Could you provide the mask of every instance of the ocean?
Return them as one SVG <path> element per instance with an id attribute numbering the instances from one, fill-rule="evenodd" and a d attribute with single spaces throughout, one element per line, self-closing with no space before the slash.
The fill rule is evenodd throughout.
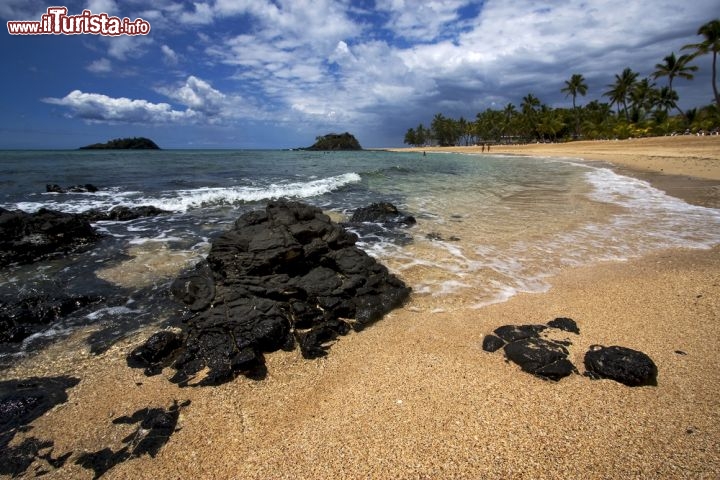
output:
<path id="1" fill-rule="evenodd" d="M 621 261 L 668 248 L 708 248 L 720 243 L 720 210 L 690 205 L 637 179 L 619 175 L 608 168 L 571 159 L 508 156 L 370 151 L 352 152 L 181 150 L 153 151 L 0 151 L 0 207 L 31 212 L 44 208 L 76 213 L 98 208 L 151 205 L 172 213 L 125 222 L 99 222 L 95 225 L 103 237 L 91 250 L 59 259 L 0 270 L 0 303 L 47 292 L 96 295 L 106 300 L 82 308 L 18 345 L 0 345 L 0 366 L 83 330 L 93 351 L 100 352 L 139 328 L 162 325 L 179 309 L 168 295 L 169 285 L 181 269 L 188 268 L 208 253 L 212 239 L 228 228 L 242 212 L 263 208 L 271 200 L 285 197 L 318 206 L 340 220 L 349 217 L 356 208 L 384 200 L 417 218 L 417 226 L 394 231 L 379 227 L 354 229 L 360 237 L 359 246 L 388 266 L 412 287 L 414 298 L 437 299 L 438 310 L 471 309 L 503 301 L 521 292 L 542 292 L 550 288 L 551 278 L 563 269 L 606 261 Z M 91 183 L 100 189 L 94 193 L 46 193 L 46 183 L 64 187 Z"/>

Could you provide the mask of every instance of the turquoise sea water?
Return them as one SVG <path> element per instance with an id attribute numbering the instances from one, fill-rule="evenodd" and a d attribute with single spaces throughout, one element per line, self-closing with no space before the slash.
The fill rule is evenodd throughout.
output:
<path id="1" fill-rule="evenodd" d="M 567 267 L 635 257 L 670 247 L 708 248 L 720 242 L 720 211 L 689 205 L 651 187 L 648 183 L 574 160 L 482 155 L 395 153 L 390 152 L 216 151 L 0 151 L 0 208 L 34 211 L 43 207 L 76 213 L 94 208 L 151 205 L 171 211 L 169 215 L 126 222 L 100 222 L 96 226 L 105 236 L 92 250 L 60 260 L 10 268 L 0 272 L 0 302 L 59 285 L 68 292 L 96 292 L 110 299 L 105 304 L 82 310 L 17 348 L 6 350 L 6 357 L 88 325 L 97 329 L 105 343 L 137 327 L 162 321 L 174 307 L 166 291 L 176 271 L 206 255 L 211 240 L 246 210 L 261 208 L 270 200 L 285 197 L 310 203 L 341 216 L 374 202 L 389 201 L 416 217 L 419 224 L 402 232 L 360 231 L 360 245 L 388 265 L 413 287 L 415 296 L 458 298 L 454 307 L 479 307 L 506 299 L 519 292 L 546 291 L 550 277 Z M 58 184 L 63 187 L 90 182 L 101 189 L 96 193 L 45 194 L 45 184 Z"/>

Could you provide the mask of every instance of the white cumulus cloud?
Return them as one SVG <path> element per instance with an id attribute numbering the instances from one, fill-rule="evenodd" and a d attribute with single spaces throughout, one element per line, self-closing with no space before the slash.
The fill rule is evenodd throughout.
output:
<path id="1" fill-rule="evenodd" d="M 74 90 L 62 98 L 46 98 L 42 100 L 48 103 L 70 108 L 74 115 L 85 120 L 99 122 L 130 123 L 152 124 L 174 122 L 191 119 L 196 114 L 191 110 L 179 111 L 174 109 L 168 103 L 153 103 L 140 99 L 131 99 L 123 97 L 115 98 L 95 93 L 86 93 L 79 90 Z"/>

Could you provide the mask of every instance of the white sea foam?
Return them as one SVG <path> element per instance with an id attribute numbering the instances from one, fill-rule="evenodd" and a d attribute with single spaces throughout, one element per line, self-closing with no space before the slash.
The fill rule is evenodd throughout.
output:
<path id="1" fill-rule="evenodd" d="M 361 176 L 355 173 L 348 173 L 322 179 L 305 182 L 297 182 L 282 184 L 273 184 L 266 186 L 251 186 L 220 188 L 202 188 L 172 192 L 173 197 L 157 199 L 149 198 L 139 200 L 139 203 L 152 205 L 162 209 L 183 212 L 191 209 L 209 206 L 228 205 L 276 199 L 284 197 L 297 198 L 307 198 L 329 193 L 349 184 L 361 182 Z"/>
<path id="2" fill-rule="evenodd" d="M 44 207 L 69 213 L 82 213 L 93 209 L 108 210 L 117 206 L 131 207 L 148 205 L 174 212 L 185 212 L 192 209 L 215 206 L 230 205 L 283 198 L 309 198 L 333 192 L 347 185 L 360 182 L 361 178 L 358 173 L 350 172 L 334 176 L 301 182 L 282 183 L 252 186 L 242 186 L 215 188 L 209 187 L 181 190 L 171 190 L 151 195 L 145 195 L 136 191 L 121 191 L 115 188 L 108 191 L 93 193 L 82 193 L 61 197 L 57 194 L 40 194 L 38 201 L 26 201 L 3 206 L 10 209 L 18 209 L 29 212 L 35 212 Z"/>
<path id="3" fill-rule="evenodd" d="M 86 318 L 94 321 L 102 318 L 111 317 L 127 314 L 136 313 L 143 313 L 139 310 L 135 310 L 131 309 L 126 306 L 116 306 L 114 307 L 107 307 L 101 308 L 86 315 Z"/>

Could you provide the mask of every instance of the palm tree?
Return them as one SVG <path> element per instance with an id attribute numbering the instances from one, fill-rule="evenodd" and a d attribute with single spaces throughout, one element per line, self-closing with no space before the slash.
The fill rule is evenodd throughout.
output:
<path id="1" fill-rule="evenodd" d="M 531 131 L 530 134 L 536 134 L 537 118 L 537 113 L 536 108 L 540 108 L 541 104 L 540 100 L 532 94 L 530 93 L 524 97 L 521 104 L 521 108 L 524 118 L 527 122 L 527 125 Z"/>
<path id="2" fill-rule="evenodd" d="M 511 130 L 511 127 L 517 115 L 517 111 L 515 106 L 511 103 L 508 103 L 503 110 L 504 117 L 503 122 L 502 135 L 504 136 L 508 135 Z"/>
<path id="3" fill-rule="evenodd" d="M 692 59 L 692 55 L 683 55 L 676 59 L 674 52 L 664 58 L 664 63 L 655 64 L 656 71 L 652 74 L 655 79 L 664 76 L 668 76 L 668 87 L 672 92 L 672 85 L 674 77 L 680 77 L 690 80 L 694 77 L 692 73 L 698 70 L 698 66 L 689 66 L 688 64 Z M 684 116 L 683 112 L 676 103 L 675 108 Z"/>
<path id="4" fill-rule="evenodd" d="M 677 105 L 677 101 L 679 100 L 678 94 L 668 86 L 661 88 L 657 93 L 655 101 L 655 105 L 662 111 L 667 114 L 670 109 L 673 108 L 680 110 Z M 682 115 L 685 116 L 685 114 L 681 112 Z"/>
<path id="5" fill-rule="evenodd" d="M 577 138 L 579 134 L 579 117 L 576 105 L 576 96 L 579 94 L 585 97 L 588 87 L 582 74 L 573 74 L 570 79 L 565 82 L 565 87 L 561 91 L 562 93 L 566 93 L 566 96 L 571 95 L 572 97 L 573 110 L 575 114 L 575 138 Z"/>
<path id="6" fill-rule="evenodd" d="M 616 105 L 619 113 L 619 108 L 622 104 L 625 113 L 626 119 L 629 123 L 630 118 L 627 105 L 627 101 L 629 97 L 639 73 L 633 72 L 631 68 L 625 68 L 620 75 L 615 74 L 615 83 L 607 86 L 612 89 L 602 94 L 611 98 L 611 103 Z"/>
<path id="7" fill-rule="evenodd" d="M 716 84 L 717 72 L 717 57 L 720 50 L 720 19 L 715 19 L 701 26 L 696 34 L 704 36 L 704 40 L 701 43 L 685 45 L 682 49 L 692 49 L 696 51 L 691 54 L 691 58 L 710 53 L 712 53 L 712 86 L 716 104 L 720 109 L 720 95 Z"/>
<path id="8" fill-rule="evenodd" d="M 635 82 L 629 95 L 631 102 L 631 109 L 633 113 L 632 117 L 637 119 L 634 121 L 642 121 L 648 113 L 652 110 L 656 103 L 657 97 L 657 92 L 655 89 L 655 84 L 650 82 L 649 78 L 643 78 L 640 82 Z"/>

